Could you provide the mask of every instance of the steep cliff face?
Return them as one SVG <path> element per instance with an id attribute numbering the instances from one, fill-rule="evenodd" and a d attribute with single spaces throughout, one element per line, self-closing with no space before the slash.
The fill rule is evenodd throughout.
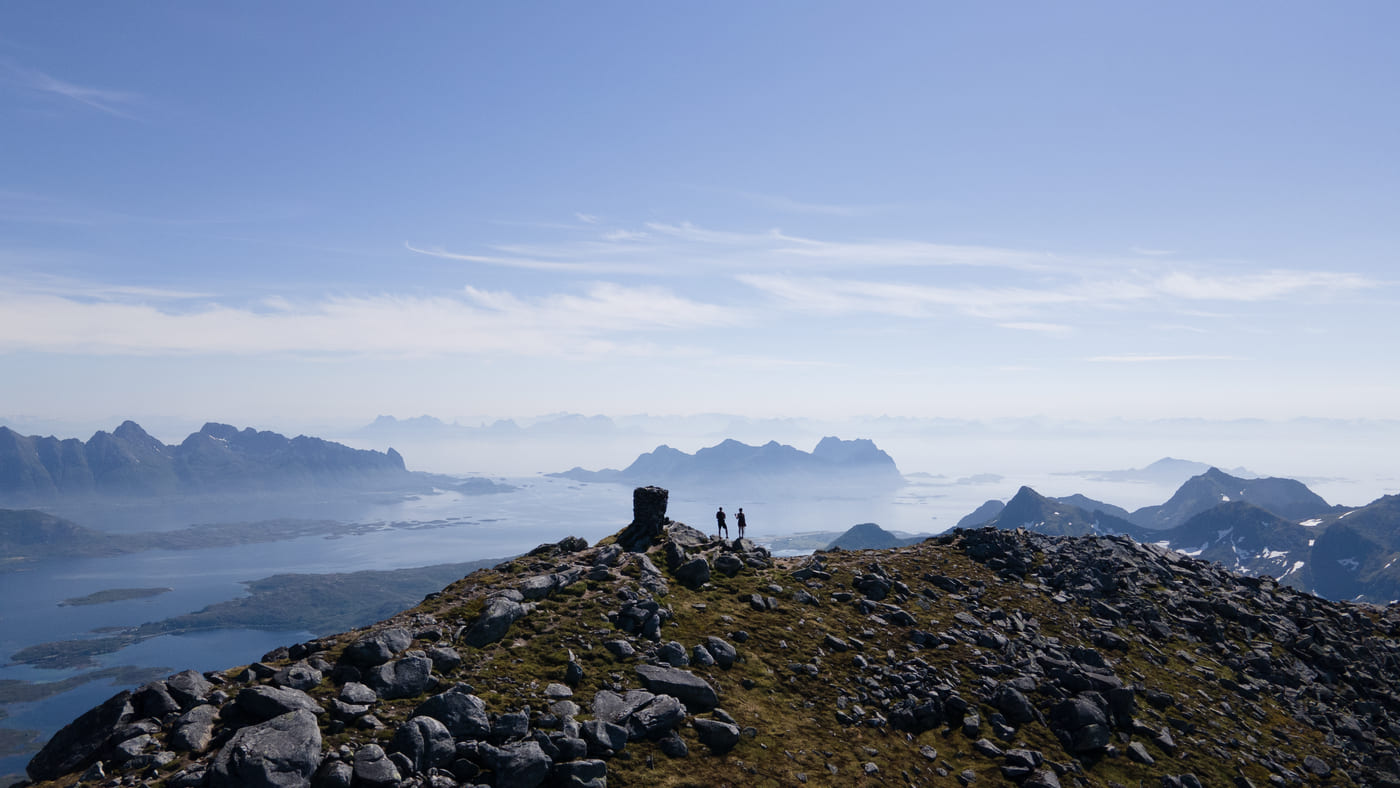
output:
<path id="1" fill-rule="evenodd" d="M 993 785 L 1049 786 L 1338 784 L 1393 785 L 1400 781 L 1400 611 L 1324 601 L 1266 579 L 1237 576 L 1219 566 L 1121 537 L 1061 537 L 991 528 L 956 532 L 907 547 L 776 559 L 746 540 L 719 541 L 665 517 L 666 490 L 638 490 L 632 526 L 593 547 L 573 537 L 462 579 L 413 608 L 372 627 L 279 649 L 256 664 L 208 674 L 184 673 L 115 697 L 58 734 L 30 766 L 30 776 L 56 784 L 141 782 L 171 786 L 446 786 Z"/>

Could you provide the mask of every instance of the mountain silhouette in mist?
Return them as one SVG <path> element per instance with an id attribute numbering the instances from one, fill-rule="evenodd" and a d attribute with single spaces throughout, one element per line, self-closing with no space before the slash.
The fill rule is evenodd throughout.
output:
<path id="1" fill-rule="evenodd" d="M 209 423 L 177 445 L 165 445 L 129 419 L 111 432 L 99 431 L 86 442 L 71 438 L 24 436 L 0 425 L 0 498 L 10 505 L 89 496 L 146 497 L 211 493 L 276 491 L 311 486 L 337 487 L 403 484 L 414 479 L 395 450 L 383 452 L 356 449 L 314 437 L 300 436 L 289 438 L 274 432 L 239 429 L 225 424 Z"/>

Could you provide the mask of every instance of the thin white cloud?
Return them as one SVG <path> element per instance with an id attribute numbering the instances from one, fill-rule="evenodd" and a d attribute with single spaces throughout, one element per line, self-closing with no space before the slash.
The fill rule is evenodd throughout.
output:
<path id="1" fill-rule="evenodd" d="M 184 301 L 212 298 L 211 293 L 204 291 L 137 285 L 121 285 L 108 283 L 84 281 L 55 275 L 39 274 L 26 278 L 0 275 L 0 291 L 14 298 L 29 296 L 57 296 L 74 299 L 112 301 L 136 299 L 162 301 Z"/>
<path id="2" fill-rule="evenodd" d="M 750 233 L 713 230 L 701 227 L 689 222 L 683 222 L 676 224 L 661 222 L 647 222 L 644 226 L 656 233 L 684 240 L 710 244 L 743 245 L 768 244 L 774 241 L 789 240 L 776 228 L 763 233 Z"/>
<path id="3" fill-rule="evenodd" d="M 476 255 L 451 252 L 439 247 L 421 248 L 405 241 L 404 248 L 415 253 L 444 259 L 503 267 L 544 271 L 592 274 L 615 273 L 644 274 L 658 273 L 660 269 L 653 265 L 593 260 L 576 261 L 544 260 L 518 256 Z"/>
<path id="4" fill-rule="evenodd" d="M 835 315 L 865 312 L 914 318 L 931 316 L 949 311 L 986 317 L 1009 316 L 1023 311 L 1028 307 L 1070 303 L 1084 300 L 1085 296 L 1063 291 L 1027 288 L 995 288 L 979 286 L 940 287 L 860 280 L 842 280 L 818 277 L 796 277 L 761 275 L 739 275 L 737 279 L 784 302 L 796 310 Z"/>
<path id="5" fill-rule="evenodd" d="M 1008 329 L 1058 335 L 1071 333 L 1075 330 L 1070 326 L 1062 324 L 1039 322 L 1004 322 L 996 324 L 1000 327 Z"/>
<path id="6" fill-rule="evenodd" d="M 1140 354 L 1127 354 L 1123 355 L 1108 355 L 1089 357 L 1085 361 L 1096 363 L 1129 363 L 1127 364 L 1215 361 L 1241 361 L 1246 359 L 1237 356 L 1223 355 L 1162 355 Z"/>
<path id="7" fill-rule="evenodd" d="M 1131 247 L 1130 251 L 1135 254 L 1144 256 L 1155 257 L 1169 256 L 1175 254 L 1173 250 L 1168 250 L 1140 247 Z"/>
<path id="8" fill-rule="evenodd" d="M 10 63 L 0 63 L 9 77 L 9 81 L 29 90 L 70 100 L 110 115 L 127 119 L 136 119 L 130 110 L 141 101 L 141 97 L 134 93 L 82 85 L 58 78 L 39 70 L 20 66 Z"/>
<path id="9" fill-rule="evenodd" d="M 1315 293 L 1364 289 L 1376 285 L 1374 281 L 1354 274 L 1312 271 L 1271 270 L 1263 273 L 1231 276 L 1205 276 L 1184 272 L 1173 272 L 1159 278 L 1153 285 L 1162 294 L 1193 300 L 1207 300 L 1248 302 L 1274 300 L 1300 292 Z"/>
<path id="10" fill-rule="evenodd" d="M 1045 270 L 1054 266 L 1058 259 L 1050 254 L 992 247 L 930 243 L 918 241 L 891 240 L 862 242 L 832 242 L 785 236 L 781 237 L 793 244 L 775 250 L 780 254 L 854 267 L 887 266 L 955 266 L 994 267 L 1028 270 Z"/>
<path id="11" fill-rule="evenodd" d="M 648 233 L 621 229 L 616 229 L 603 234 L 604 239 L 611 241 L 637 241 L 646 239 L 650 237 Z"/>
<path id="12" fill-rule="evenodd" d="M 578 220 L 587 224 L 596 224 L 601 220 L 595 215 L 580 212 L 576 212 L 574 215 Z"/>
<path id="13" fill-rule="evenodd" d="M 528 300 L 509 293 L 466 288 L 460 296 L 411 297 L 407 296 L 335 297 L 300 303 L 274 298 L 262 300 L 255 308 L 203 303 L 187 308 L 163 307 L 148 300 L 92 300 L 31 291 L 0 295 L 0 351 L 149 354 L 340 354 L 396 357 L 471 354 L 590 357 L 615 352 L 634 352 L 648 333 L 740 324 L 746 318 L 739 310 L 680 297 L 664 289 L 599 283 L 580 294 L 559 294 Z"/>

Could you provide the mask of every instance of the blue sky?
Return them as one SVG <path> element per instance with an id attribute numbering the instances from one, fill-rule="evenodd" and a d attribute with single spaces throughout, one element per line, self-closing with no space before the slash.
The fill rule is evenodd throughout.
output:
<path id="1" fill-rule="evenodd" d="M 470 419 L 554 412 L 843 416 L 1400 418 L 1400 144 L 1398 6 L 1392 3 L 426 3 L 403 8 L 358 3 L 18 5 L 0 6 L 0 416 L 94 421 L 153 415 L 276 426 L 365 422 L 378 413 Z"/>

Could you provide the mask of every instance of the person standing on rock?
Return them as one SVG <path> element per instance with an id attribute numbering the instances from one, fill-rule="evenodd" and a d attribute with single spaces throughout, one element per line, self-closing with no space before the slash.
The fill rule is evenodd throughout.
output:
<path id="1" fill-rule="evenodd" d="M 737 512 L 735 518 L 739 538 L 741 539 L 745 537 L 746 519 L 742 507 L 740 507 Z"/>
<path id="2" fill-rule="evenodd" d="M 726 515 L 721 506 L 717 511 L 716 515 L 717 525 L 717 538 L 728 538 L 728 530 L 726 520 Z"/>

